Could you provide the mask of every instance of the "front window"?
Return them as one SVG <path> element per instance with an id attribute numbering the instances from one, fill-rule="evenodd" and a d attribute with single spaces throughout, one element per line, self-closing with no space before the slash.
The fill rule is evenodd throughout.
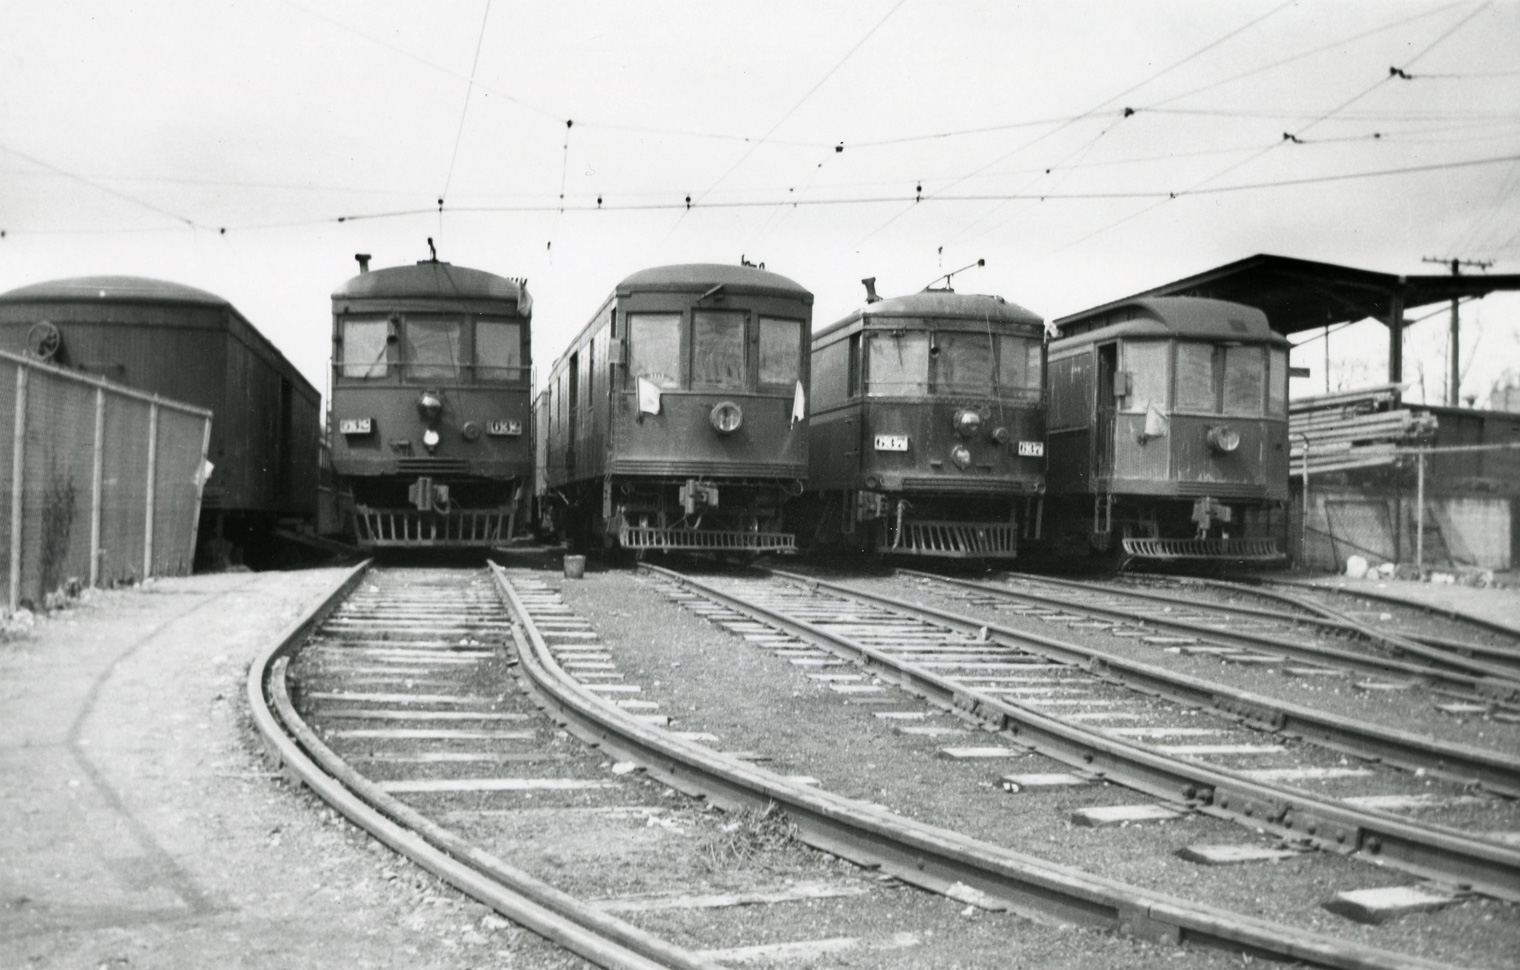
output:
<path id="1" fill-rule="evenodd" d="M 1131 342 L 1122 344 L 1123 361 L 1120 368 L 1129 375 L 1129 393 L 1122 405 L 1122 409 L 1129 412 L 1145 412 L 1153 406 L 1159 410 L 1166 412 L 1168 405 L 1169 370 L 1168 363 L 1170 344 L 1160 341 Z"/>
<path id="2" fill-rule="evenodd" d="M 1185 412 L 1198 412 L 1217 413 L 1217 399 L 1214 371 L 1214 346 L 1209 344 L 1193 342 L 1178 342 L 1177 347 L 1176 390 L 1177 410 Z"/>
<path id="3" fill-rule="evenodd" d="M 935 348 L 930 352 L 934 360 L 934 383 L 936 392 L 985 394 L 991 391 L 993 378 L 993 359 L 990 335 L 982 333 L 947 332 L 935 334 Z"/>
<path id="4" fill-rule="evenodd" d="M 460 366 L 461 323 L 455 320 L 410 319 L 406 322 L 404 352 L 409 377 L 417 380 L 458 378 Z"/>
<path id="5" fill-rule="evenodd" d="M 388 345 L 389 323 L 385 320 L 369 320 L 345 319 L 342 325 L 342 376 L 346 378 L 377 379 L 386 377 L 388 373 Z"/>
<path id="6" fill-rule="evenodd" d="M 475 362 L 479 379 L 493 381 L 505 381 L 518 379 L 522 361 L 521 325 L 514 322 L 480 320 L 476 322 L 475 337 Z"/>
<path id="7" fill-rule="evenodd" d="M 1285 349 L 1269 348 L 1268 353 L 1269 368 L 1268 373 L 1268 417 L 1285 418 L 1288 395 L 1288 353 Z"/>
<path id="8" fill-rule="evenodd" d="M 929 359 L 928 334 L 923 332 L 898 332 L 894 333 L 875 333 L 870 336 L 867 379 L 869 396 L 920 395 L 928 391 L 928 363 Z"/>
<path id="9" fill-rule="evenodd" d="M 664 314 L 632 314 L 628 316 L 629 349 L 629 373 L 632 378 L 642 378 L 663 389 L 674 389 L 681 385 L 679 372 L 681 315 L 676 313 Z"/>
<path id="10" fill-rule="evenodd" d="M 759 321 L 759 381 L 763 384 L 792 384 L 799 379 L 802 337 L 802 326 L 800 321 L 761 317 Z"/>
<path id="11" fill-rule="evenodd" d="M 1243 416 L 1258 416 L 1262 414 L 1265 385 L 1263 348 L 1256 346 L 1230 346 L 1222 348 L 1224 360 L 1224 414 Z"/>
<path id="12" fill-rule="evenodd" d="M 692 387 L 743 389 L 746 385 L 744 342 L 745 317 L 743 313 L 699 310 L 693 313 L 693 338 Z"/>
<path id="13" fill-rule="evenodd" d="M 1002 391 L 1032 390 L 1037 391 L 1042 387 L 1041 373 L 1042 345 L 1038 340 L 1022 337 L 1004 335 L 998 338 L 999 348 L 998 360 L 999 364 L 998 384 Z"/>

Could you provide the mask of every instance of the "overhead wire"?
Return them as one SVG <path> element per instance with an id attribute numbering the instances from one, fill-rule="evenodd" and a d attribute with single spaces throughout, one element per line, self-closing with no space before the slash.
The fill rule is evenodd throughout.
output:
<path id="1" fill-rule="evenodd" d="M 1300 136 L 1305 132 L 1342 111 L 1395 78 L 1398 69 L 1391 69 L 1389 74 L 1380 76 L 1378 80 L 1322 114 L 1297 131 L 1284 134 L 1284 138 L 1273 142 L 1245 159 L 1232 164 L 1191 186 L 1183 192 L 1174 194 L 1097 229 L 1031 260 L 1039 261 L 1066 251 L 1095 237 L 1143 216 L 1181 195 L 1205 194 L 1198 190 L 1221 177 L 1242 167 Z M 1406 62 L 1405 68 L 1413 65 L 1492 4 L 1492 0 L 1485 0 Z"/>
<path id="2" fill-rule="evenodd" d="M 475 77 L 488 23 L 492 0 L 486 0 L 462 107 L 444 187 L 438 202 L 440 214 L 450 189 L 470 103 L 475 86 Z"/>
<path id="3" fill-rule="evenodd" d="M 1258 24 L 1293 4 L 1297 0 L 1287 0 L 1265 13 L 1114 95 L 1080 115 L 1054 129 L 1003 154 L 969 174 L 974 176 L 1061 131 L 1080 120 L 1089 118 L 1128 95 Z M 857 246 L 889 227 L 915 206 L 909 205 L 856 241 Z M 953 188 L 966 178 L 964 177 L 948 186 Z M 1128 117 L 1132 112 L 1126 112 L 1120 117 Z"/>

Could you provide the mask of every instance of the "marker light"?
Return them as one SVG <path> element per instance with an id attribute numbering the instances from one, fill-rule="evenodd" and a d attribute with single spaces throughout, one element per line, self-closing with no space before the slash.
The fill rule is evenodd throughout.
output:
<path id="1" fill-rule="evenodd" d="M 951 457 L 953 461 L 959 468 L 963 469 L 967 468 L 971 464 L 972 458 L 970 451 L 963 445 L 956 445 L 951 452 Z"/>

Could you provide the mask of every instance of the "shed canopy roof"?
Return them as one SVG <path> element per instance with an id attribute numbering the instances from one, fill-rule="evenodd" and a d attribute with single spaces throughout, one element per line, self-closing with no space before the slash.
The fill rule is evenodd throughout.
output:
<path id="1" fill-rule="evenodd" d="M 1480 297 L 1496 291 L 1520 291 L 1520 274 L 1459 275 L 1445 274 L 1403 276 L 1268 254 L 1259 254 L 1139 293 L 1134 296 L 1201 296 L 1241 303 L 1263 309 L 1275 331 L 1285 334 L 1373 317 L 1388 322 L 1396 296 L 1402 295 L 1402 311 L 1459 297 Z"/>

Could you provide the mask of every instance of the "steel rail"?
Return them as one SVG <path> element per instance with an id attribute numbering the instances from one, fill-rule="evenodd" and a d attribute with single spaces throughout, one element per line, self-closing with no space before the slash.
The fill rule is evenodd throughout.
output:
<path id="1" fill-rule="evenodd" d="M 286 684 L 287 663 L 301 644 L 360 584 L 372 561 L 366 560 L 350 571 L 325 598 L 284 631 L 278 640 L 254 660 L 247 679 L 247 695 L 253 719 L 267 749 L 290 780 L 307 786 L 341 814 L 382 843 L 516 923 L 596 965 L 613 970 L 720 970 L 718 964 L 675 946 L 621 920 L 598 911 L 526 873 L 502 862 L 420 815 L 355 772 L 319 739 L 294 709 Z"/>
<path id="2" fill-rule="evenodd" d="M 1302 659 L 1324 662 L 1329 659 L 1340 665 L 1363 673 L 1419 679 L 1434 682 L 1449 690 L 1462 690 L 1463 695 L 1508 698 L 1520 697 L 1520 683 L 1515 672 L 1467 658 L 1451 656 L 1448 652 L 1401 638 L 1395 638 L 1360 629 L 1365 634 L 1389 643 L 1394 650 L 1410 653 L 1455 669 L 1442 669 L 1425 664 L 1375 656 L 1337 648 L 1302 644 L 1273 636 L 1242 631 L 1223 631 L 1211 626 L 1182 619 L 1151 616 L 1137 617 L 1123 609 L 1076 602 L 1049 594 L 1001 589 L 974 582 L 914 570 L 900 569 L 899 573 L 970 586 L 1001 595 L 1016 597 L 1112 618 L 1132 620 L 1221 642 L 1248 645 L 1254 649 L 1283 653 Z M 1064 582 L 1077 588 L 1092 591 L 1094 587 Z"/>
<path id="3" fill-rule="evenodd" d="M 1027 917 L 1097 928 L 1163 942 L 1190 943 L 1316 966 L 1355 970 L 1434 968 L 1440 964 L 1238 914 L 1101 877 L 894 814 L 883 807 L 806 786 L 642 722 L 575 683 L 560 667 L 503 572 L 493 566 L 501 590 L 522 623 L 513 628 L 521 673 L 531 691 L 566 729 L 617 757 L 641 764 L 647 773 L 674 788 L 728 809 L 780 807 L 793 822 L 802 842 L 869 868 L 877 868 L 911 884 L 989 909 L 1006 909 Z M 641 568 L 675 579 L 680 575 L 643 563 Z"/>
<path id="4" fill-rule="evenodd" d="M 1283 838 L 1346 855 L 1356 855 L 1508 901 L 1520 901 L 1520 851 L 1451 830 L 1413 823 L 1387 813 L 1354 807 L 1290 788 L 1262 783 L 1211 765 L 1166 756 L 1139 745 L 1053 718 L 1024 705 L 982 692 L 801 620 L 778 614 L 688 577 L 645 564 L 642 568 L 667 576 L 731 608 L 816 643 L 831 644 L 873 674 L 948 709 L 958 710 L 1040 753 L 1134 789 L 1251 827 L 1269 830 Z M 988 637 L 1003 646 L 1011 646 L 1088 669 L 1097 676 L 1118 680 L 1119 671 L 1130 676 L 1129 687 L 1149 682 L 1157 694 L 1174 684 L 1210 693 L 1213 709 L 1268 730 L 1282 731 L 1290 705 L 1159 670 L 1077 646 L 808 577 L 774 571 L 772 575 L 907 616 Z M 1323 715 L 1297 707 L 1294 726 L 1307 730 Z M 1505 764 L 1500 757 L 1474 750 L 1466 753 L 1468 763 Z M 1353 729 L 1345 736 L 1348 741 L 1361 733 Z M 1396 734 L 1379 728 L 1381 738 Z M 1407 736 L 1412 745 L 1425 740 Z"/>
<path id="5" fill-rule="evenodd" d="M 1385 592 L 1331 587 L 1285 578 L 1275 577 L 1259 581 L 1311 590 L 1327 590 L 1334 593 L 1367 598 L 1440 615 L 1486 629 L 1520 641 L 1520 628 L 1452 608 L 1408 600 Z"/>
<path id="6" fill-rule="evenodd" d="M 1402 651 L 1404 639 L 1465 656 L 1479 657 L 1505 665 L 1506 675 L 1513 680 L 1520 671 L 1512 666 L 1520 662 L 1520 649 L 1454 640 L 1426 634 L 1392 635 L 1325 605 L 1300 596 L 1265 588 L 1270 583 L 1291 583 L 1281 579 L 1264 579 L 1252 583 L 1224 581 L 1190 576 L 1186 582 L 1285 603 L 1309 611 L 1314 615 L 1286 615 L 1269 609 L 1236 605 L 1208 604 L 1202 607 L 1281 622 L 1314 626 L 1333 631 L 1357 634 L 1369 639 L 1390 644 L 1394 650 Z M 1116 595 L 1199 608 L 1200 604 L 1183 596 L 1148 590 L 1096 586 L 1087 582 L 1034 574 L 1004 571 L 1002 577 L 1023 579 L 1081 590 L 1098 590 Z M 1378 599 L 1482 626 L 1495 632 L 1520 639 L 1520 632 L 1480 617 L 1379 594 Z M 1324 589 L 1353 596 L 1362 592 L 1302 583 L 1290 584 L 1305 589 Z"/>
<path id="7" fill-rule="evenodd" d="M 1359 633 L 1398 644 L 1400 639 L 1408 639 L 1460 655 L 1478 657 L 1507 666 L 1511 680 L 1520 673 L 1520 632 L 1503 624 L 1456 610 L 1420 603 L 1381 593 L 1326 587 L 1286 580 L 1267 580 L 1255 584 L 1196 578 L 1195 582 L 1231 591 L 1292 604 L 1302 609 L 1314 611 L 1324 617 L 1321 623 L 1341 626 Z M 1348 596 L 1366 595 L 1375 600 L 1474 625 L 1493 633 L 1516 640 L 1517 644 L 1509 647 L 1463 641 L 1426 634 L 1393 635 L 1380 631 L 1342 611 L 1300 595 L 1264 588 L 1269 583 L 1277 583 L 1308 591 L 1318 589 Z"/>
<path id="8" fill-rule="evenodd" d="M 1039 644 L 1033 652 L 1096 670 L 1121 683 L 1190 706 L 1216 708 L 1219 712 L 1281 734 L 1303 738 L 1369 760 L 1427 772 L 1466 785 L 1475 785 L 1504 796 L 1520 798 L 1520 758 L 1469 746 L 1445 744 L 1423 736 L 1332 715 L 1288 702 L 1253 694 L 1091 648 L 1066 643 L 1026 632 L 1010 631 L 1015 639 Z M 979 620 L 912 604 L 900 604 L 936 622 L 951 623 L 963 629 L 980 629 Z M 862 590 L 851 590 L 847 595 L 874 596 Z M 1007 630 L 994 625 L 989 630 Z M 995 586 L 987 592 L 1000 593 Z M 950 580 L 958 585 L 966 581 Z"/>

